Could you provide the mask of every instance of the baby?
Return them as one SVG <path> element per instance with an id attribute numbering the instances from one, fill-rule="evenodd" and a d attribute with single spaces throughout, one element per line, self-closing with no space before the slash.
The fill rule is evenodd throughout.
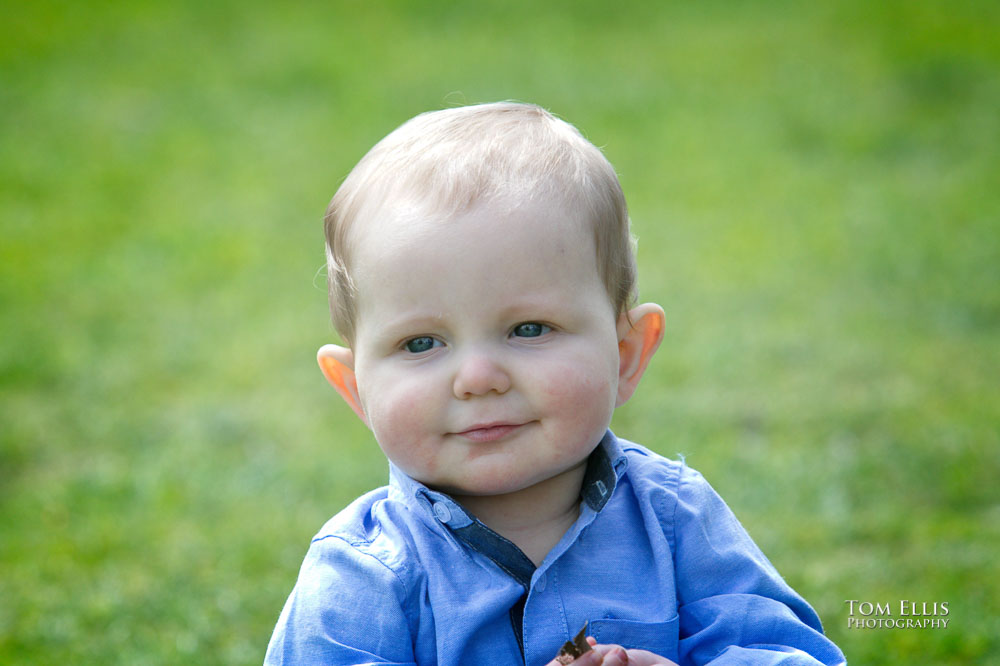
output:
<path id="1" fill-rule="evenodd" d="M 782 580 L 721 499 L 698 473 L 608 431 L 614 408 L 629 400 L 664 335 L 664 312 L 654 303 L 635 305 L 636 267 L 625 201 L 613 167 L 575 128 L 532 104 L 497 103 L 425 113 L 407 122 L 376 145 L 351 172 L 333 198 L 326 216 L 329 287 L 334 324 L 347 346 L 326 345 L 319 350 L 318 361 L 327 380 L 367 426 L 389 461 L 389 485 L 356 499 L 317 533 L 268 646 L 266 664 L 554 664 L 559 647 L 586 623 L 590 649 L 575 664 L 836 664 L 844 655 L 824 636 L 816 612 Z"/>

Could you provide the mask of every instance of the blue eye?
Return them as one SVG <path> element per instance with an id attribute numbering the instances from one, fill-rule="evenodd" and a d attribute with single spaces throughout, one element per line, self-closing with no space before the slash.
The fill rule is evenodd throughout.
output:
<path id="1" fill-rule="evenodd" d="M 532 322 L 517 325 L 513 330 L 513 335 L 517 337 L 538 337 L 550 331 L 552 329 L 548 326 L 543 324 Z"/>
<path id="2" fill-rule="evenodd" d="M 429 336 L 422 336 L 408 340 L 404 345 L 407 351 L 415 354 L 425 352 L 440 344 L 440 342 L 434 338 Z"/>

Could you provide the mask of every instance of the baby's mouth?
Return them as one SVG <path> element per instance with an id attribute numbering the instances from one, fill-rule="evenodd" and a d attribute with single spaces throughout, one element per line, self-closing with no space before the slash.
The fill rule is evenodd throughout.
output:
<path id="1" fill-rule="evenodd" d="M 478 424 L 462 431 L 453 433 L 476 443 L 485 443 L 497 441 L 514 434 L 526 424 L 514 423 L 489 423 L 487 424 Z"/>

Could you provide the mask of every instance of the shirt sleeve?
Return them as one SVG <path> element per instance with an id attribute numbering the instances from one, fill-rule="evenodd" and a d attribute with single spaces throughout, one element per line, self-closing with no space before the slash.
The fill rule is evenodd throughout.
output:
<path id="1" fill-rule="evenodd" d="M 684 466 L 679 479 L 674 524 L 675 558 L 680 626 L 679 653 L 681 664 L 752 664 L 789 666 L 845 663 L 844 654 L 823 634 L 819 618 L 810 606 L 788 586 L 752 540 L 726 504 L 698 472 Z"/>
<path id="2" fill-rule="evenodd" d="M 405 611 L 408 591 L 398 574 L 358 544 L 352 545 L 336 535 L 314 540 L 304 561 L 297 582 L 282 611 L 267 649 L 264 665 L 330 664 L 335 665 L 388 664 L 415 665 L 410 622 Z"/>

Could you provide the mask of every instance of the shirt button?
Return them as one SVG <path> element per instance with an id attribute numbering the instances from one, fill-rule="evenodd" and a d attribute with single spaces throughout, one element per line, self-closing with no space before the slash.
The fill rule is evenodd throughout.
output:
<path id="1" fill-rule="evenodd" d="M 538 592 L 544 592 L 546 585 L 546 574 L 541 574 L 536 580 L 534 588 Z"/>
<path id="2" fill-rule="evenodd" d="M 451 519 L 451 512 L 448 506 L 443 502 L 436 502 L 433 506 L 433 513 L 442 523 L 448 523 Z"/>

